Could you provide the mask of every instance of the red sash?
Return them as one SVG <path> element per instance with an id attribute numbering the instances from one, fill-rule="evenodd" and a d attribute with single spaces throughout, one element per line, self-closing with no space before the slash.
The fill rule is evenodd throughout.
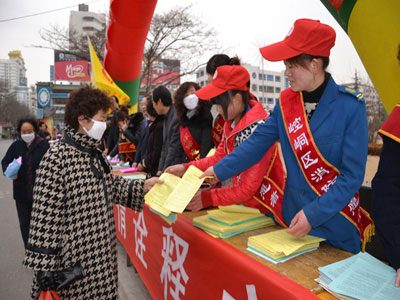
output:
<path id="1" fill-rule="evenodd" d="M 133 155 L 132 153 L 136 152 L 136 145 L 130 142 L 120 142 L 118 145 L 119 153 L 124 153 L 129 160 L 133 161 Z"/>
<path id="2" fill-rule="evenodd" d="M 400 104 L 397 104 L 391 113 L 378 132 L 382 135 L 384 135 L 400 143 Z"/>
<path id="3" fill-rule="evenodd" d="M 272 212 L 276 221 L 282 226 L 286 228 L 288 226 L 285 222 L 282 216 L 282 209 L 284 192 L 285 182 L 285 174 L 278 149 L 278 143 L 276 142 L 271 148 L 275 147 L 271 160 L 269 162 L 269 168 L 266 174 L 263 179 L 260 189 L 253 197 L 254 199 L 258 201 L 259 205 L 257 206 L 262 213 L 267 213 Z"/>
<path id="4" fill-rule="evenodd" d="M 222 139 L 223 129 L 225 121 L 221 115 L 219 114 L 216 119 L 214 125 L 214 126 L 212 129 L 212 138 L 216 147 L 218 146 Z"/>
<path id="5" fill-rule="evenodd" d="M 298 162 L 301 170 L 307 182 L 318 196 L 323 195 L 335 183 L 337 178 L 340 174 L 340 171 L 326 160 L 319 151 L 314 141 L 305 112 L 302 94 L 298 92 L 293 92 L 290 88 L 281 93 L 280 105 L 287 135 Z M 360 201 L 358 192 L 340 212 L 347 219 L 358 229 L 361 237 L 363 252 L 365 249 L 365 245 L 371 238 L 374 233 L 374 227 L 373 222 L 368 213 L 360 207 Z M 276 205 L 276 207 L 281 207 L 281 205 Z"/>
<path id="6" fill-rule="evenodd" d="M 185 152 L 191 161 L 197 160 L 200 159 L 200 146 L 194 139 L 190 133 L 188 126 L 184 127 L 180 126 L 180 136 L 181 144 Z"/>

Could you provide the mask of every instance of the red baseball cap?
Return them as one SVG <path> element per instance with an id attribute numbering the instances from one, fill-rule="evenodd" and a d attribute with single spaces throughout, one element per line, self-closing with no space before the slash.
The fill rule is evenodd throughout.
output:
<path id="1" fill-rule="evenodd" d="M 329 57 L 330 53 L 330 49 L 334 46 L 335 42 L 336 34 L 333 28 L 325 24 L 321 24 L 319 20 L 305 19 L 297 19 L 284 40 L 264 47 L 260 48 L 261 53 L 264 58 L 270 61 L 279 61 L 288 59 L 304 53 L 314 56 Z"/>
<path id="2" fill-rule="evenodd" d="M 212 80 L 211 83 L 195 92 L 199 99 L 207 100 L 215 97 L 229 90 L 249 91 L 248 83 L 250 80 L 250 76 L 247 70 L 243 67 L 239 65 L 225 65 L 217 68 Z"/>

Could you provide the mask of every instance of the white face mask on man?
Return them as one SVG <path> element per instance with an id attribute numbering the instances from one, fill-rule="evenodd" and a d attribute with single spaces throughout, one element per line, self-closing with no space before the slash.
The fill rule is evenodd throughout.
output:
<path id="1" fill-rule="evenodd" d="M 94 123 L 91 129 L 89 130 L 82 126 L 82 127 L 89 137 L 91 137 L 97 140 L 99 140 L 102 138 L 107 126 L 106 122 L 97 121 L 93 119 L 89 118 L 90 120 L 94 122 Z"/>
<path id="2" fill-rule="evenodd" d="M 32 133 L 28 134 L 21 134 L 21 137 L 24 142 L 28 144 L 30 144 L 35 138 L 35 133 Z"/>

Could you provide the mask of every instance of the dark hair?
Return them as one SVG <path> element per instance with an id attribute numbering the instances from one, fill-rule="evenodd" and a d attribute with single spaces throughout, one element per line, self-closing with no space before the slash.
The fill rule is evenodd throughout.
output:
<path id="1" fill-rule="evenodd" d="M 150 101 L 151 103 L 152 99 L 152 96 L 150 94 L 146 94 L 141 98 L 140 102 L 140 106 L 139 104 L 138 107 L 139 105 L 141 110 L 141 106 L 143 102 L 143 99 L 146 99 L 148 103 Z M 146 102 L 146 106 L 147 108 L 147 104 Z"/>
<path id="2" fill-rule="evenodd" d="M 119 104 L 119 100 L 118 97 L 114 95 L 115 96 L 111 96 L 110 99 L 110 101 L 113 97 L 118 104 Z"/>
<path id="3" fill-rule="evenodd" d="M 156 103 L 161 99 L 162 102 L 164 106 L 171 106 L 172 104 L 172 100 L 170 91 L 165 87 L 163 86 L 159 86 L 154 89 L 152 94 L 153 98 L 153 102 L 154 100 Z"/>
<path id="4" fill-rule="evenodd" d="M 325 71 L 329 64 L 329 57 L 314 56 L 307 54 L 300 54 L 300 55 L 290 58 L 286 60 L 289 64 L 296 65 L 294 66 L 299 65 L 303 67 L 303 68 L 307 68 L 306 62 L 311 62 L 314 58 L 318 59 L 322 59 L 322 67 L 324 71 Z"/>
<path id="5" fill-rule="evenodd" d="M 200 85 L 195 82 L 185 82 L 175 91 L 174 96 L 174 102 L 175 112 L 177 117 L 180 122 L 184 116 L 187 112 L 188 110 L 185 106 L 183 100 L 188 90 L 192 87 L 194 87 L 196 91 L 200 89 Z M 203 109 L 208 109 L 210 108 L 209 101 L 201 100 L 199 100 L 199 102 L 196 108 L 195 113 L 196 115 L 200 114 Z"/>
<path id="6" fill-rule="evenodd" d="M 24 123 L 30 123 L 33 127 L 36 134 L 39 130 L 39 127 L 35 118 L 31 116 L 27 116 L 18 120 L 17 127 L 17 132 L 21 133 L 21 128 Z"/>
<path id="7" fill-rule="evenodd" d="M 242 118 L 246 112 L 249 101 L 251 97 L 248 91 L 233 90 L 229 90 L 224 93 L 218 96 L 211 99 L 211 104 L 221 105 L 221 106 L 223 110 L 223 116 L 226 121 L 227 121 L 228 113 L 228 107 L 231 100 L 237 93 L 241 93 L 243 103 L 245 108 L 242 114 Z"/>
<path id="8" fill-rule="evenodd" d="M 219 67 L 225 65 L 240 65 L 240 59 L 236 56 L 235 56 L 231 58 L 227 55 L 225 54 L 216 54 L 211 57 L 207 63 L 206 68 L 206 72 L 209 74 L 214 75 L 215 72 L 218 66 Z"/>
<path id="9" fill-rule="evenodd" d="M 158 115 L 153 106 L 153 104 L 151 100 L 151 97 L 147 99 L 150 101 L 147 101 L 147 105 L 146 106 L 148 115 L 150 115 L 152 117 L 156 118 Z"/>
<path id="10" fill-rule="evenodd" d="M 113 122 L 115 126 L 118 126 L 117 122 L 123 121 L 128 119 L 128 114 L 124 111 L 117 111 L 116 113 L 115 111 L 113 118 Z"/>
<path id="11" fill-rule="evenodd" d="M 120 107 L 120 111 L 126 114 L 127 115 L 129 115 L 129 109 L 127 105 L 121 105 Z"/>
<path id="12" fill-rule="evenodd" d="M 75 90 L 71 93 L 68 101 L 65 108 L 64 123 L 74 128 L 75 129 L 79 129 L 78 116 L 83 115 L 90 118 L 94 116 L 98 111 L 103 110 L 105 113 L 111 107 L 111 103 L 107 95 L 98 89 L 95 89 L 88 86 L 81 87 L 83 88 Z"/>
<path id="13" fill-rule="evenodd" d="M 39 126 L 40 128 L 43 124 L 44 125 L 46 124 L 42 121 L 39 122 Z"/>

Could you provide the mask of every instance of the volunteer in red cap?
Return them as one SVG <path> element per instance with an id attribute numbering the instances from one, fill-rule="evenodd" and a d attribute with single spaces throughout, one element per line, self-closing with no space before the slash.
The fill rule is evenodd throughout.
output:
<path id="1" fill-rule="evenodd" d="M 280 141 L 287 171 L 287 179 L 283 198 L 270 197 L 264 201 L 281 225 L 288 227 L 288 232 L 297 237 L 302 237 L 308 234 L 324 238 L 333 246 L 355 253 L 360 252 L 360 236 L 363 247 L 373 232 L 373 224 L 367 213 L 360 209 L 358 191 L 363 182 L 368 148 L 368 129 L 365 103 L 362 95 L 349 88 L 337 85 L 331 75 L 326 71 L 329 61 L 330 52 L 335 43 L 335 32 L 333 28 L 316 20 L 298 19 L 283 40 L 260 49 L 264 58 L 271 61 L 283 60 L 286 67 L 285 74 L 291 87 L 281 92 L 279 101 L 267 121 L 258 127 L 251 137 L 233 152 L 203 174 L 216 176 L 220 180 L 224 180 L 246 170 L 259 161 L 274 142 Z"/>
<path id="2" fill-rule="evenodd" d="M 214 165 L 249 137 L 255 129 L 267 119 L 268 115 L 260 103 L 252 99 L 249 92 L 250 78 L 248 71 L 242 66 L 235 65 L 218 67 L 210 84 L 194 93 L 203 101 L 210 101 L 215 104 L 219 113 L 225 119 L 223 139 L 218 146 L 214 155 L 192 162 L 169 167 L 165 171 L 181 177 L 189 166 L 193 165 L 204 171 L 210 166 Z M 242 202 L 247 206 L 258 207 L 263 212 L 269 213 L 254 197 L 260 190 L 264 176 L 269 171 L 274 174 L 276 182 L 283 187 L 284 173 L 277 148 L 275 143 L 268 152 L 264 154 L 258 163 L 230 180 L 225 181 L 221 187 L 216 187 L 198 191 L 186 209 L 197 211 L 204 207 L 229 205 Z"/>

